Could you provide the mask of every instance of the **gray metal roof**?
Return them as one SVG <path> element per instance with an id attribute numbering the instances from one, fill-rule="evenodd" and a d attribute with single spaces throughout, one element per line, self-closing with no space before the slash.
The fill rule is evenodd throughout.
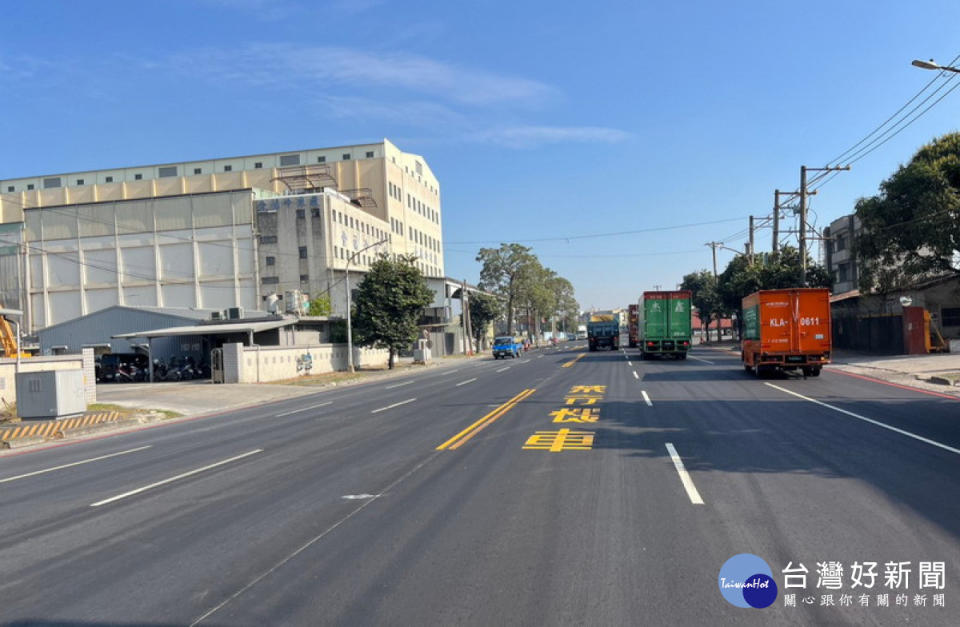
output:
<path id="1" fill-rule="evenodd" d="M 233 323 L 194 325 L 164 328 L 114 335 L 110 337 L 121 339 L 136 338 L 149 338 L 175 336 L 200 335 L 212 335 L 228 333 L 255 333 L 292 325 L 298 323 L 294 317 L 287 319 Z"/>

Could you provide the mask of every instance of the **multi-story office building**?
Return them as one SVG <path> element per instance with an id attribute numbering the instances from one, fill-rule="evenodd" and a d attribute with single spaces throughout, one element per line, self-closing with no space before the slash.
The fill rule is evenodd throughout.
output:
<path id="1" fill-rule="evenodd" d="M 422 157 L 401 151 L 386 139 L 381 143 L 0 180 L 0 268 L 17 270 L 0 278 L 0 290 L 10 306 L 25 309 L 29 329 L 38 329 L 114 305 L 210 309 L 233 307 L 259 308 L 268 295 L 298 288 L 309 294 L 331 293 L 335 314 L 344 312 L 345 296 L 339 286 L 346 268 L 363 272 L 379 253 L 416 256 L 419 268 L 429 277 L 443 277 L 444 267 L 439 183 Z"/>
<path id="2" fill-rule="evenodd" d="M 833 221 L 828 228 L 824 230 L 824 237 L 826 241 L 826 268 L 835 276 L 832 290 L 833 294 L 841 294 L 858 289 L 859 277 L 857 259 L 853 249 L 853 242 L 860 230 L 860 221 L 854 214 L 850 214 Z"/>

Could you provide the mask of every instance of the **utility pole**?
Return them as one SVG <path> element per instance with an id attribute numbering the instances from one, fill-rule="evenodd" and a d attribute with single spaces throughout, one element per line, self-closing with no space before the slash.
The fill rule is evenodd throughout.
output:
<path id="1" fill-rule="evenodd" d="M 799 219 L 800 223 L 798 236 L 799 246 L 799 252 L 801 260 L 801 270 L 800 283 L 801 287 L 806 287 L 807 260 L 806 249 L 806 206 L 807 166 L 801 166 L 800 188 L 799 209 Z"/>
<path id="2" fill-rule="evenodd" d="M 709 242 L 704 245 L 712 247 L 713 268 L 713 272 L 715 279 L 718 277 L 717 262 L 717 249 L 723 245 L 723 242 Z"/>
<path id="3" fill-rule="evenodd" d="M 748 254 L 749 262 L 752 264 L 754 260 L 754 216 L 750 215 L 749 218 L 749 237 Z"/>
<path id="4" fill-rule="evenodd" d="M 807 216 L 806 197 L 808 193 L 806 189 L 807 185 L 807 171 L 827 172 L 832 171 L 850 171 L 850 165 L 843 166 L 816 168 L 811 168 L 801 165 L 799 198 L 800 202 L 799 217 L 800 222 L 798 238 L 799 242 L 799 251 L 801 259 L 801 275 L 800 279 L 801 286 L 806 286 L 807 262 L 806 248 L 807 234 Z"/>
<path id="5" fill-rule="evenodd" d="M 773 210 L 773 224 L 772 231 L 773 229 L 772 242 L 772 252 L 777 253 L 779 249 L 779 211 L 780 207 L 779 198 L 781 192 L 779 189 L 775 189 L 775 200 Z"/>

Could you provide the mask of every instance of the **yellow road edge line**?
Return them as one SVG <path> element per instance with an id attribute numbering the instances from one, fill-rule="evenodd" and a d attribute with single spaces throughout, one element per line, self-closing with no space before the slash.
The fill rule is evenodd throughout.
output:
<path id="1" fill-rule="evenodd" d="M 515 404 L 535 391 L 534 389 L 525 389 L 512 398 L 496 408 L 436 448 L 436 450 L 445 450 L 459 439 L 465 436 L 489 419 L 494 418 L 498 414 L 509 410 Z"/>

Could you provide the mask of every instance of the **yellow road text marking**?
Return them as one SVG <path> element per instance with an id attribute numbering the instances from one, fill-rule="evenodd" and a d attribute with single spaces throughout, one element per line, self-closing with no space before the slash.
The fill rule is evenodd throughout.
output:
<path id="1" fill-rule="evenodd" d="M 593 432 L 575 431 L 566 428 L 556 431 L 538 431 L 533 435 L 529 437 L 522 448 L 526 450 L 544 450 L 552 452 L 559 452 L 567 450 L 591 450 L 595 437 Z"/>
<path id="2" fill-rule="evenodd" d="M 535 392 L 535 389 L 526 389 L 505 403 L 499 406 L 439 446 L 435 450 L 454 450 L 458 448 L 479 432 L 494 422 L 523 400 L 527 398 Z"/>

